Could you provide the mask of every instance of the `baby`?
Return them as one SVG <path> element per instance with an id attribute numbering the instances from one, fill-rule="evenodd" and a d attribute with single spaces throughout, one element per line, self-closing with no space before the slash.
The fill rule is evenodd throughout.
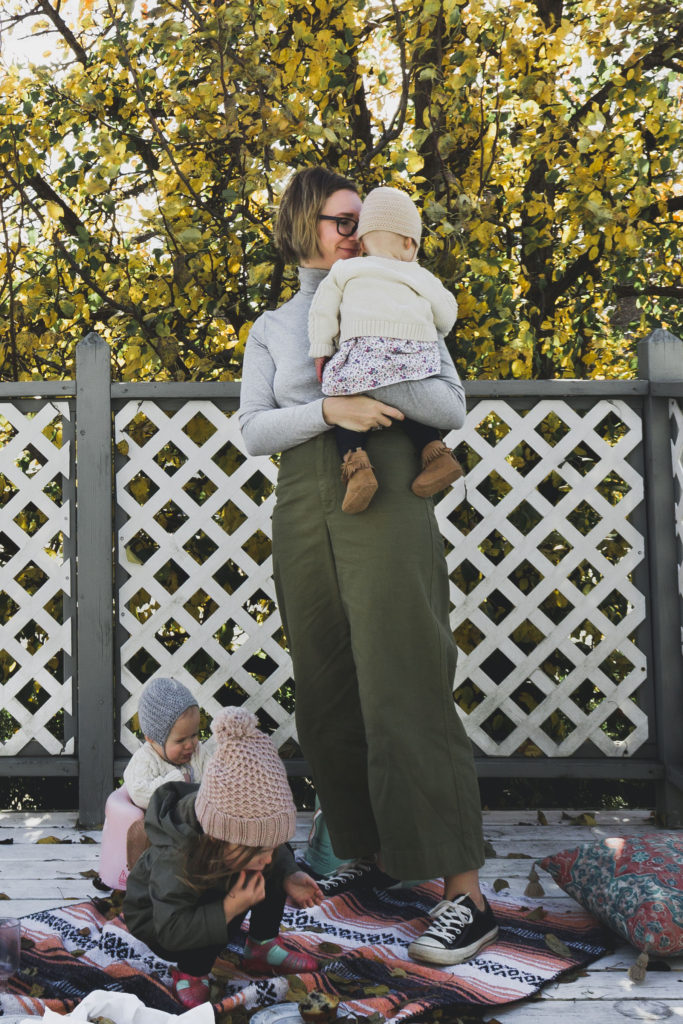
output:
<path id="1" fill-rule="evenodd" d="M 123 774 L 124 784 L 133 803 L 143 809 L 147 808 L 152 795 L 158 787 L 167 782 L 200 782 L 211 750 L 199 741 L 200 712 L 197 702 L 186 686 L 172 678 L 156 677 L 145 684 L 138 706 L 138 719 L 146 741 L 132 756 Z"/>
<path id="2" fill-rule="evenodd" d="M 422 227 L 419 212 L 409 196 L 396 188 L 382 187 L 370 191 L 362 206 L 357 231 L 365 257 L 338 260 L 317 289 L 309 313 L 310 356 L 315 359 L 317 375 L 324 395 L 335 396 L 367 393 L 376 388 L 403 381 L 418 381 L 440 374 L 439 334 L 446 335 L 457 318 L 457 301 L 433 274 L 416 263 Z M 461 466 L 443 442 L 437 429 L 428 425 L 429 413 L 425 408 L 425 423 L 404 419 L 401 424 L 419 454 L 422 468 L 410 487 L 418 497 L 431 497 L 463 474 Z M 342 480 L 347 486 L 341 510 L 349 515 L 365 511 L 378 487 L 365 447 L 368 434 L 335 427 L 335 435 L 342 462 Z"/>

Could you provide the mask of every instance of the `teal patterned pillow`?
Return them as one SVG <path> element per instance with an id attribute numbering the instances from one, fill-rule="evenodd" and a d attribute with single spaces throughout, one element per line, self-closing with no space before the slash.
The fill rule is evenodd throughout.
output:
<path id="1" fill-rule="evenodd" d="M 636 837 L 620 838 L 614 837 L 586 843 L 543 859 L 539 863 L 569 895 L 638 949 L 659 956 L 672 956 L 683 952 L 683 832 L 650 832 Z"/>

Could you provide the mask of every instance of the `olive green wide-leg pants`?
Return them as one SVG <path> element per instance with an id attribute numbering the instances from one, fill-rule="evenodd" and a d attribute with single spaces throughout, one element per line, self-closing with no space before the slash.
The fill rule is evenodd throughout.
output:
<path id="1" fill-rule="evenodd" d="M 296 720 L 300 744 L 310 766 L 336 855 L 345 858 L 370 855 L 381 849 L 384 869 L 398 879 L 425 878 L 453 874 L 480 867 L 484 862 L 479 792 L 470 743 L 454 707 L 452 693 L 457 652 L 449 624 L 448 583 L 443 544 L 430 501 L 413 496 L 409 486 L 419 469 L 417 454 L 399 426 L 372 434 L 367 449 L 380 486 L 368 510 L 352 517 L 340 511 L 344 491 L 333 433 L 328 432 L 282 454 L 273 519 L 274 572 L 279 606 L 292 655 L 296 692 Z"/>

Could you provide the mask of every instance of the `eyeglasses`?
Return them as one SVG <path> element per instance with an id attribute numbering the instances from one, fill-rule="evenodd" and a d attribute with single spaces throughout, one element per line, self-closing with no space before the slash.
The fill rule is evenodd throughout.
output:
<path id="1" fill-rule="evenodd" d="M 317 219 L 321 219 L 335 222 L 338 234 L 344 237 L 350 237 L 355 233 L 358 227 L 358 220 L 354 218 L 325 215 L 320 214 Z"/>

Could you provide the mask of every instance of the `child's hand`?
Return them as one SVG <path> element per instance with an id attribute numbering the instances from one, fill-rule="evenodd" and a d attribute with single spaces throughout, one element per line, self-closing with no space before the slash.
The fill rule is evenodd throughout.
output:
<path id="1" fill-rule="evenodd" d="M 290 900 L 299 907 L 312 907 L 320 904 L 323 900 L 323 894 L 315 880 L 305 872 L 299 870 L 286 877 L 283 882 L 283 887 Z"/>
<path id="2" fill-rule="evenodd" d="M 262 872 L 250 872 L 241 870 L 236 881 L 223 900 L 224 911 L 227 922 L 238 916 L 265 898 L 265 882 Z"/>
<path id="3" fill-rule="evenodd" d="M 318 382 L 322 384 L 322 380 L 325 364 L 329 361 L 329 357 L 316 357 L 315 360 L 316 373 Z"/>

